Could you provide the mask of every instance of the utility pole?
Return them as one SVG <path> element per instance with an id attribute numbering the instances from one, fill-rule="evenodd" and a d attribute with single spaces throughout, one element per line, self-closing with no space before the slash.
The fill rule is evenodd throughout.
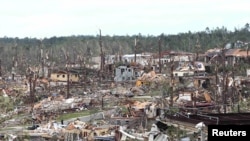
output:
<path id="1" fill-rule="evenodd" d="M 62 47 L 63 54 L 64 52 L 65 62 L 66 71 L 67 79 L 67 92 L 66 97 L 69 98 L 69 84 L 70 86 L 69 81 L 69 76 L 70 78 L 69 71 L 69 64 L 70 60 L 69 59 L 69 55 L 67 51 L 63 48 Z"/>
<path id="2" fill-rule="evenodd" d="M 170 83 L 171 87 L 170 98 L 170 107 L 173 107 L 173 100 L 174 86 L 174 76 L 173 72 L 174 68 L 174 58 L 171 56 L 173 55 L 170 56 L 171 62 L 171 85 Z"/>
<path id="3" fill-rule="evenodd" d="M 226 107 L 226 99 L 227 85 L 226 75 L 225 66 L 226 68 L 225 59 L 225 49 L 223 45 L 222 53 L 222 57 L 223 61 L 222 59 L 223 63 L 223 85 L 222 83 L 223 89 L 222 94 L 223 112 L 226 113 L 227 112 Z"/>
<path id="4" fill-rule="evenodd" d="M 69 79 L 70 75 L 69 74 L 69 69 L 67 65 L 67 96 L 66 96 L 68 100 L 69 96 L 69 89 L 70 83 Z"/>
<path id="5" fill-rule="evenodd" d="M 41 60 L 42 70 L 42 77 L 46 76 L 44 74 L 44 58 L 43 51 L 43 47 L 42 38 L 40 41 L 40 51 L 41 55 L 40 53 Z"/>
<path id="6" fill-rule="evenodd" d="M 31 69 L 29 73 L 29 77 L 30 91 L 30 102 L 32 109 L 33 109 L 35 98 L 35 91 L 37 76 L 39 74 L 35 74 L 35 71 L 34 73 Z"/>
<path id="7" fill-rule="evenodd" d="M 161 68 L 162 70 L 161 65 L 162 67 L 161 62 L 161 47 L 162 37 L 160 37 L 158 41 L 159 51 L 159 73 L 161 73 Z"/>
<path id="8" fill-rule="evenodd" d="M 104 96 L 106 95 L 103 95 L 102 98 L 102 110 L 104 110 Z"/>
<path id="9" fill-rule="evenodd" d="M 14 82 L 16 72 L 17 70 L 17 46 L 16 39 L 14 44 L 15 52 L 15 57 L 14 55 L 13 60 L 12 73 L 12 79 Z"/>
<path id="10" fill-rule="evenodd" d="M 0 58 L 0 77 L 2 77 L 2 62 Z"/>
<path id="11" fill-rule="evenodd" d="M 233 86 L 231 99 L 232 105 L 233 107 L 231 108 L 234 108 L 235 98 L 234 100 L 236 88 L 235 87 L 235 74 L 234 73 L 235 69 L 234 71 L 235 64 L 233 61 L 233 66 L 232 70 L 233 68 L 232 72 Z"/>
<path id="12" fill-rule="evenodd" d="M 66 61 L 66 65 L 67 77 L 67 91 L 66 98 L 69 98 L 69 93 L 70 85 L 70 81 L 69 76 L 70 78 L 69 69 L 69 60 L 68 51 L 67 53 L 64 49 L 64 53 Z"/>
<path id="13" fill-rule="evenodd" d="M 134 54 L 134 61 L 136 65 L 136 60 L 137 56 L 136 58 L 137 48 L 137 44 L 138 36 L 136 36 L 135 39 Z"/>
<path id="14" fill-rule="evenodd" d="M 219 84 L 218 71 L 218 60 L 216 60 L 215 65 L 215 74 L 216 88 L 217 90 L 215 94 L 215 99 L 216 105 L 219 104 L 218 101 L 219 90 L 220 88 Z M 219 109 L 218 110 L 219 112 Z"/>
<path id="15" fill-rule="evenodd" d="M 193 60 L 193 66 L 195 66 L 195 61 L 198 61 L 199 56 L 200 44 L 198 39 L 197 39 L 195 47 L 196 49 L 196 53 L 195 60 Z M 199 91 L 197 90 L 193 96 L 193 107 L 196 109 L 197 95 L 198 92 Z M 195 72 L 196 76 L 198 71 L 196 70 L 196 66 L 195 68 Z M 198 81 L 200 80 L 196 79 L 194 80 L 198 80 Z M 196 112 L 196 110 L 194 111 Z M 197 88 L 198 89 L 198 86 Z"/>
<path id="16" fill-rule="evenodd" d="M 70 56 L 66 55 L 66 63 L 67 77 L 67 93 L 66 97 L 69 98 L 69 94 L 70 84 L 70 80 L 69 76 L 70 78 L 69 69 L 69 57 Z M 66 54 L 67 54 L 67 53 L 66 52 Z"/>
<path id="17" fill-rule="evenodd" d="M 48 50 L 45 54 L 45 59 L 44 63 L 48 61 L 51 62 L 46 66 L 48 66 L 47 71 L 46 77 L 49 78 L 50 78 L 52 69 L 53 67 L 53 60 L 52 62 L 53 58 L 53 49 L 52 45 L 50 45 L 51 49 Z M 45 77 L 45 72 L 44 75 Z"/>
<path id="18" fill-rule="evenodd" d="M 87 77 L 86 73 L 87 73 L 85 64 L 86 62 L 85 63 L 86 59 L 84 57 L 82 58 L 81 56 L 81 63 L 82 73 L 84 84 L 84 89 L 86 92 L 86 82 L 87 78 L 85 77 Z M 82 66 L 82 64 L 83 64 L 83 65 Z"/>
<path id="19" fill-rule="evenodd" d="M 32 84 L 33 86 L 32 79 L 33 76 L 30 70 L 29 78 L 29 82 L 30 86 L 29 84 L 30 88 L 29 87 L 30 91 L 30 100 L 31 106 L 33 103 L 34 99 L 33 95 L 33 91 Z"/>
<path id="20" fill-rule="evenodd" d="M 198 61 L 199 56 L 199 52 L 201 47 L 198 39 L 197 39 L 195 47 L 196 47 L 196 56 L 195 60 Z"/>
<path id="21" fill-rule="evenodd" d="M 249 41 L 247 44 L 247 63 L 249 64 L 250 63 L 249 52 L 249 45 L 248 47 Z"/>
<path id="22" fill-rule="evenodd" d="M 99 41 L 100 49 L 101 55 L 100 53 L 101 62 L 100 71 L 101 79 L 102 81 L 102 77 L 104 68 L 104 62 L 105 64 L 104 60 L 105 62 L 104 57 L 104 56 L 102 44 L 102 39 L 101 30 L 99 30 L 100 35 L 99 36 Z"/>

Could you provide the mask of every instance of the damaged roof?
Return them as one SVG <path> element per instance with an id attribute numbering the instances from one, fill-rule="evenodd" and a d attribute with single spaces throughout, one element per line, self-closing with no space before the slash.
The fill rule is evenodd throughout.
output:
<path id="1" fill-rule="evenodd" d="M 226 51 L 225 56 L 229 56 L 242 57 L 247 57 L 248 55 L 247 50 L 243 49 L 230 49 Z"/>

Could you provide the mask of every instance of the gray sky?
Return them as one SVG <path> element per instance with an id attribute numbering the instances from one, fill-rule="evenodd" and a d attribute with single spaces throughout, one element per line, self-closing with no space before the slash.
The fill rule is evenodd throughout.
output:
<path id="1" fill-rule="evenodd" d="M 0 37 L 17 37 L 21 38 L 28 37 L 43 38 L 77 35 L 97 35 L 100 28 L 103 35 L 135 35 L 140 33 L 143 35 L 152 35 L 157 36 L 162 33 L 166 34 L 172 34 L 185 33 L 189 31 L 193 32 L 204 31 L 208 26 L 210 30 L 223 26 L 232 31 L 236 28 L 241 28 L 250 21 L 250 0 L 164 0 L 0 0 L 0 16 L 1 20 L 0 27 Z"/>

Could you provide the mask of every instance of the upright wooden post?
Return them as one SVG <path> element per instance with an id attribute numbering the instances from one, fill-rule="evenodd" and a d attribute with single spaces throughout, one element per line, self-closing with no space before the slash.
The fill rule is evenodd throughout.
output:
<path id="1" fill-rule="evenodd" d="M 198 61 L 199 55 L 199 53 L 201 46 L 198 39 L 197 39 L 195 47 L 196 47 L 196 56 L 195 61 Z"/>
<path id="2" fill-rule="evenodd" d="M 101 30 L 99 30 L 100 36 L 99 34 L 99 38 L 100 52 L 101 63 L 100 66 L 100 77 L 102 81 L 102 79 L 103 74 L 105 59 L 104 61 L 104 56 L 102 44 L 102 39 Z"/>
<path id="3" fill-rule="evenodd" d="M 2 62 L 0 58 L 0 77 L 2 77 Z"/>
<path id="4" fill-rule="evenodd" d="M 69 98 L 69 88 L 70 84 L 69 79 L 70 81 L 69 76 L 70 78 L 68 66 L 67 67 L 67 96 L 65 97 Z"/>
<path id="5" fill-rule="evenodd" d="M 227 79 L 226 81 L 227 77 L 225 69 L 226 69 L 225 66 L 226 68 L 225 60 L 226 62 L 225 57 L 225 49 L 223 45 L 222 53 L 222 57 L 223 61 L 222 59 L 223 63 L 222 61 L 223 65 L 223 81 L 222 88 L 223 86 L 222 94 L 222 98 L 223 108 L 223 112 L 226 113 L 227 112 L 226 107 L 227 99 L 226 101 L 227 86 Z"/>
<path id="6" fill-rule="evenodd" d="M 137 51 L 137 43 L 138 37 L 137 35 L 135 39 L 134 50 L 134 61 L 136 65 L 136 61 L 137 55 L 136 57 Z"/>
<path id="7" fill-rule="evenodd" d="M 173 105 L 173 101 L 174 87 L 174 76 L 173 72 L 174 68 L 174 58 L 172 58 L 172 54 L 170 57 L 171 61 L 171 86 L 170 99 L 170 107 L 174 106 Z"/>
<path id="8" fill-rule="evenodd" d="M 45 76 L 44 71 L 45 73 L 44 68 L 44 60 L 43 47 L 42 38 L 40 41 L 40 51 L 41 55 L 40 53 L 41 60 L 42 70 L 42 77 L 44 77 Z"/>
<path id="9" fill-rule="evenodd" d="M 161 73 L 161 68 L 162 70 L 161 66 L 162 68 L 161 61 L 161 47 L 162 37 L 160 37 L 158 41 L 159 51 L 159 73 Z"/>
<path id="10" fill-rule="evenodd" d="M 32 74 L 30 71 L 29 78 L 30 89 L 29 87 L 30 91 L 30 103 L 33 104 L 33 91 L 32 84 L 33 86 L 32 79 Z"/>
<path id="11" fill-rule="evenodd" d="M 17 71 L 17 46 L 16 39 L 14 44 L 15 50 L 15 57 L 13 57 L 13 61 L 12 72 L 12 79 L 14 82 L 15 78 L 15 75 Z"/>

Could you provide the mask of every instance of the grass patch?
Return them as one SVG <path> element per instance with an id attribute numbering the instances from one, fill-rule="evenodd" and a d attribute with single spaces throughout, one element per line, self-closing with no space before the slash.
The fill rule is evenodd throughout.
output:
<path id="1" fill-rule="evenodd" d="M 70 113 L 65 113 L 59 116 L 56 120 L 58 121 L 62 120 L 60 119 L 66 120 L 79 117 L 86 116 L 99 112 L 98 109 L 93 109 L 91 110 L 82 111 L 78 112 Z"/>

